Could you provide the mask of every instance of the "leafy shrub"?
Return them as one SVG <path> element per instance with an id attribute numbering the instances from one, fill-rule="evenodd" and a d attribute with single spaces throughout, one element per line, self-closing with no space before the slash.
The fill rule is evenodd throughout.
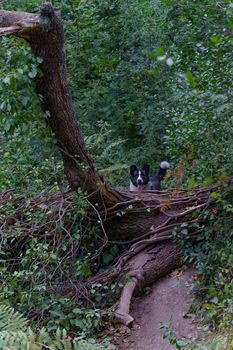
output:
<path id="1" fill-rule="evenodd" d="M 100 268 L 110 263 L 119 254 L 116 245 L 107 245 L 103 250 L 101 234 L 97 228 L 90 224 L 86 217 L 86 212 L 88 204 L 79 193 L 66 198 L 57 194 L 57 189 L 52 188 L 48 193 L 40 193 L 38 197 L 29 198 L 31 194 L 9 191 L 1 193 L 0 218 L 2 231 L 1 249 L 0 256 L 1 260 L 0 275 L 1 286 L 0 301 L 15 307 L 19 311 L 27 315 L 31 319 L 34 326 L 46 325 L 49 331 L 54 331 L 59 327 L 64 328 L 69 332 L 74 332 L 91 336 L 95 331 L 100 330 L 103 325 L 101 317 L 101 308 L 114 302 L 116 293 L 118 293 L 118 285 L 103 285 L 99 283 L 94 283 L 89 286 L 90 294 L 83 292 L 82 284 Z"/>
<path id="2" fill-rule="evenodd" d="M 231 186 L 221 195 L 214 191 L 211 196 L 216 200 L 217 198 L 217 204 L 203 213 L 203 226 L 198 228 L 202 231 L 202 236 L 199 236 L 198 241 L 192 242 L 187 240 L 177 241 L 182 247 L 182 251 L 184 252 L 186 261 L 196 266 L 196 270 L 197 278 L 193 284 L 193 288 L 196 294 L 196 297 L 190 309 L 203 324 L 203 330 L 211 332 L 210 338 L 213 337 L 214 341 L 208 346 L 211 342 L 207 335 L 206 344 L 204 340 L 201 346 L 187 340 L 188 349 L 227 349 L 232 340 L 233 307 L 232 298 L 233 291 L 232 274 L 233 254 L 232 239 L 233 235 L 232 224 L 232 197 L 228 197 L 232 190 Z M 171 327 L 167 325 L 168 331 L 165 335 L 167 339 L 175 345 L 177 340 Z M 188 232 L 188 226 L 184 224 L 184 230 Z M 173 235 L 177 236 L 175 231 Z M 183 347 L 177 347 L 178 349 Z"/>
<path id="3" fill-rule="evenodd" d="M 48 331 L 44 328 L 40 329 L 39 331 L 35 332 L 27 326 L 28 321 L 19 313 L 14 311 L 14 309 L 4 305 L 0 305 L 0 349 L 5 349 L 24 350 L 28 349 L 37 350 L 47 349 L 62 350 L 98 350 L 105 349 L 101 346 L 95 345 L 83 340 L 79 341 L 75 339 L 70 338 L 67 333 L 64 329 L 57 328 L 56 333 L 50 335 Z"/>
<path id="4" fill-rule="evenodd" d="M 166 113 L 170 122 L 166 129 L 165 142 L 169 153 L 176 164 L 182 159 L 186 161 L 188 174 L 197 184 L 204 183 L 208 179 L 209 183 L 215 181 L 224 175 L 232 173 L 232 118 L 231 114 L 232 106 L 232 90 L 231 77 L 233 68 L 231 56 L 232 38 L 226 33 L 232 29 L 231 8 L 231 3 L 226 1 L 221 11 L 216 3 L 211 0 L 205 2 L 199 1 L 192 4 L 185 0 L 178 3 L 172 1 L 168 2 L 170 9 L 167 15 L 166 30 L 171 39 L 171 53 L 174 58 L 176 68 L 175 79 L 169 81 L 172 102 Z"/>

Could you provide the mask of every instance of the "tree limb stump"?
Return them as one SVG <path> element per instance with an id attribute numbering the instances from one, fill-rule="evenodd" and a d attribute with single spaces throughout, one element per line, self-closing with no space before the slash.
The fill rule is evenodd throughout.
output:
<path id="1" fill-rule="evenodd" d="M 181 253 L 174 243 L 170 242 L 164 242 L 154 246 L 150 246 L 129 260 L 122 273 L 124 279 L 131 279 L 127 281 L 122 291 L 122 292 L 118 308 L 113 315 L 113 322 L 123 324 L 127 326 L 131 325 L 134 319 L 129 313 L 131 301 L 133 294 L 137 294 L 142 291 L 144 287 L 152 285 L 155 281 L 164 276 L 175 268 L 181 265 Z"/>

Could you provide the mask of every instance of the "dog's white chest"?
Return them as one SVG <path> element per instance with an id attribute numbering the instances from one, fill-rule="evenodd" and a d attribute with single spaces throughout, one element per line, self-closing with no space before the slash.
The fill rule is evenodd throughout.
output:
<path id="1" fill-rule="evenodd" d="M 137 187 L 131 182 L 133 181 L 130 181 L 130 191 L 137 191 Z"/>

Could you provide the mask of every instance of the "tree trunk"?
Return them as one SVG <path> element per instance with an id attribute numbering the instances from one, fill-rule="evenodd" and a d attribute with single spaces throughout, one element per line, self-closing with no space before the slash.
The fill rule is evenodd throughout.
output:
<path id="1" fill-rule="evenodd" d="M 169 242 L 170 243 L 161 243 L 155 246 L 149 246 L 140 253 L 133 257 L 124 268 L 124 272 L 128 280 L 125 285 L 122 292 L 118 308 L 116 310 L 113 315 L 113 321 L 116 323 L 124 323 L 127 327 L 131 325 L 134 319 L 130 316 L 130 304 L 133 294 L 143 291 L 144 288 L 153 284 L 157 280 L 165 275 L 181 264 L 180 251 L 173 243 Z"/>
<path id="2" fill-rule="evenodd" d="M 201 211 L 208 207 L 208 201 L 209 193 L 214 190 L 215 186 L 205 189 L 182 191 L 147 191 L 140 193 L 120 192 L 108 185 L 94 168 L 93 161 L 87 150 L 74 112 L 67 78 L 66 61 L 64 46 L 64 35 L 59 12 L 54 10 L 49 2 L 42 5 L 40 15 L 18 12 L 0 11 L 0 35 L 8 35 L 13 34 L 26 40 L 30 45 L 35 55 L 43 59 L 40 68 L 44 75 L 36 77 L 36 92 L 42 96 L 41 104 L 44 112 L 48 115 L 47 124 L 54 134 L 63 159 L 64 171 L 71 188 L 75 190 L 79 187 L 84 191 L 86 199 L 90 205 L 89 219 L 98 224 L 102 229 L 106 240 L 127 247 L 125 252 L 111 269 L 94 277 L 103 280 L 112 278 L 130 276 L 131 280 L 126 283 L 121 299 L 119 307 L 115 314 L 115 320 L 128 324 L 132 322 L 129 312 L 130 299 L 134 291 L 150 284 L 176 266 L 179 262 L 180 251 L 171 243 L 174 231 L 182 237 L 182 224 L 186 223 L 188 230 L 188 238 L 192 238 L 201 233 L 202 220 Z"/>
<path id="3" fill-rule="evenodd" d="M 30 45 L 35 55 L 43 59 L 40 68 L 44 74 L 40 77 L 38 75 L 35 80 L 36 84 L 36 92 L 42 97 L 41 104 L 43 111 L 48 115 L 47 120 L 48 125 L 54 134 L 63 159 L 65 175 L 72 189 L 79 187 L 89 196 L 89 200 L 93 203 L 97 202 L 102 204 L 107 205 L 117 202 L 121 197 L 119 193 L 108 186 L 94 168 L 93 161 L 86 148 L 84 142 L 74 111 L 67 77 L 65 47 L 64 49 L 64 34 L 59 11 L 55 11 L 49 2 L 42 5 L 40 15 L 18 12 L 0 11 L 0 35 L 5 35 L 14 34 L 25 39 Z"/>

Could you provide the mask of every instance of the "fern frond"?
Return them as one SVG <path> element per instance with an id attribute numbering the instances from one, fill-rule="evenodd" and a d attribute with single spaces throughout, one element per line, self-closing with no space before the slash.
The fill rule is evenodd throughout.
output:
<path id="1" fill-rule="evenodd" d="M 12 350 L 40 350 L 44 349 L 53 350 L 104 350 L 104 348 L 98 345 L 92 344 L 87 341 L 82 340 L 82 341 L 73 340 L 69 337 L 65 338 L 61 338 L 57 336 L 53 337 L 44 329 L 40 330 L 38 334 L 34 333 L 30 328 L 26 331 L 4 331 L 0 332 L 0 349 L 3 350 L 9 349 Z"/>
<path id="2" fill-rule="evenodd" d="M 44 328 L 37 332 L 35 332 L 29 327 L 27 327 L 28 320 L 21 314 L 10 307 L 5 305 L 0 305 L 0 350 L 41 350 L 45 349 L 50 350 L 104 350 L 104 348 L 100 346 L 92 344 L 86 341 L 79 341 L 75 339 L 73 340 L 68 336 L 66 330 L 58 328 L 55 335 L 50 335 L 48 331 Z"/>
<path id="3" fill-rule="evenodd" d="M 9 331 L 7 332 L 18 330 L 24 330 L 28 322 L 26 318 L 21 314 L 16 311 L 12 308 L 6 305 L 0 304 L 0 332 L 3 331 Z"/>

